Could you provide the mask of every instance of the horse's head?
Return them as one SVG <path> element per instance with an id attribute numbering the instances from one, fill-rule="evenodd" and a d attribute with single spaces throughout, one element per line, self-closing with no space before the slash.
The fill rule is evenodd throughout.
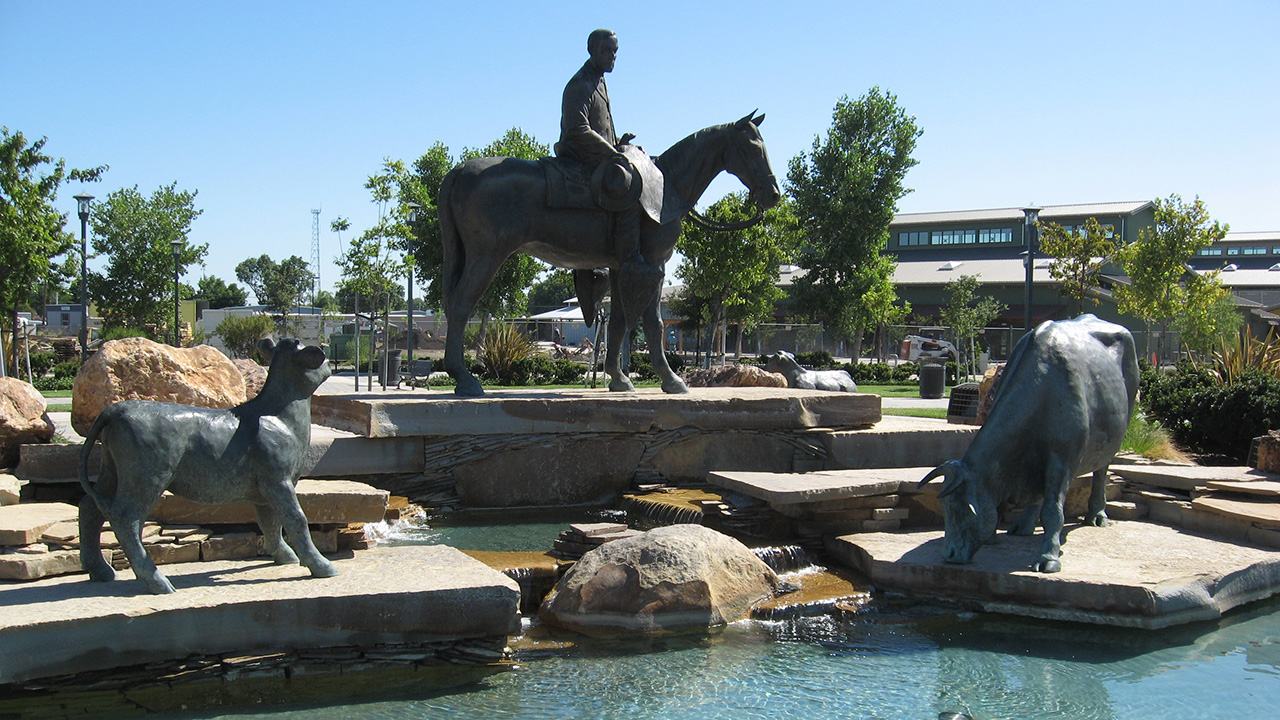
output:
<path id="1" fill-rule="evenodd" d="M 781 193 L 770 165 L 766 149 L 759 128 L 764 119 L 764 114 L 756 116 L 754 111 L 732 125 L 730 136 L 725 149 L 725 169 L 740 179 L 750 192 L 750 199 L 761 211 L 775 206 L 781 200 Z"/>

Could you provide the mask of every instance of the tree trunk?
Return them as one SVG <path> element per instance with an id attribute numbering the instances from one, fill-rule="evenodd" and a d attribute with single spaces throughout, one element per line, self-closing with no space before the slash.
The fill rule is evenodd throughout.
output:
<path id="1" fill-rule="evenodd" d="M 737 329 L 736 344 L 735 351 L 736 359 L 740 360 L 742 356 L 742 347 L 743 343 L 744 327 L 742 323 L 737 323 Z"/>
<path id="2" fill-rule="evenodd" d="M 862 355 L 861 349 L 863 341 L 863 328 L 857 326 L 849 339 L 850 341 L 851 362 L 857 363 Z"/>

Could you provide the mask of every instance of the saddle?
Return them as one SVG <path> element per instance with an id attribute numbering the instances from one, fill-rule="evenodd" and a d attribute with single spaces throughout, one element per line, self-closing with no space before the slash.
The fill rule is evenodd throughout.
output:
<path id="1" fill-rule="evenodd" d="M 538 161 L 544 172 L 547 190 L 546 207 L 556 209 L 585 209 L 618 212 L 629 209 L 638 203 L 648 217 L 659 224 L 665 224 L 679 217 L 689 209 L 688 204 L 671 188 L 666 185 L 661 171 L 641 147 L 626 144 L 621 152 L 599 165 L 591 172 L 585 164 L 562 157 L 543 157 Z"/>

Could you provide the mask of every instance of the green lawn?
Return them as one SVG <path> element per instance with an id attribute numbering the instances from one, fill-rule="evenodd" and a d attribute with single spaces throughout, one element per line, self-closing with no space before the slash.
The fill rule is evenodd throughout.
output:
<path id="1" fill-rule="evenodd" d="M 65 404 L 48 404 L 46 407 L 46 412 L 72 412 L 72 404 L 67 403 Z"/>
<path id="2" fill-rule="evenodd" d="M 887 415 L 917 417 L 927 418 L 946 419 L 947 415 L 947 409 L 943 408 L 882 408 L 882 415 Z"/>
<path id="3" fill-rule="evenodd" d="M 53 391 L 41 391 L 42 395 L 47 398 L 68 398 L 72 397 L 72 390 L 55 390 Z"/>
<path id="4" fill-rule="evenodd" d="M 863 384 L 858 384 L 858 391 L 862 393 L 878 394 L 882 397 L 909 398 L 919 398 L 919 385 L 914 383 L 906 385 L 885 385 Z M 949 398 L 951 387 L 944 387 L 944 397 Z"/>

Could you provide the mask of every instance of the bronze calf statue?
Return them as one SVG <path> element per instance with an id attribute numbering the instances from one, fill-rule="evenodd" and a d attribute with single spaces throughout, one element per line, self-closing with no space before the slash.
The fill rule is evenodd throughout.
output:
<path id="1" fill-rule="evenodd" d="M 166 490 L 199 503 L 216 504 L 244 501 L 254 503 L 266 550 L 278 564 L 301 563 L 316 577 L 332 577 L 338 571 L 316 550 L 294 491 L 310 441 L 310 397 L 330 373 L 323 350 L 312 346 L 300 348 L 297 340 L 287 339 L 276 345 L 266 338 L 258 343 L 261 353 L 271 359 L 268 375 L 260 395 L 232 409 L 210 409 L 165 402 L 128 400 L 112 404 L 99 415 L 87 435 L 81 454 L 80 480 L 87 494 L 80 503 L 81 564 L 95 582 L 114 580 L 114 570 L 102 559 L 99 536 L 105 519 L 109 521 L 136 575 L 153 594 L 173 593 L 174 587 L 154 564 L 141 542 L 141 528 L 152 507 Z M 103 448 L 101 469 L 96 488 L 88 482 L 87 465 L 91 450 L 100 436 Z"/>

